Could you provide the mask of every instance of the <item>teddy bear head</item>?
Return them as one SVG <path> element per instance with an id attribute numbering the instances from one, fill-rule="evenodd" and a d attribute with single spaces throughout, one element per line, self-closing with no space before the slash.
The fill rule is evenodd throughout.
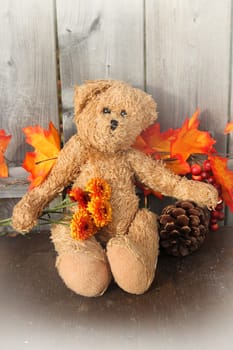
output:
<path id="1" fill-rule="evenodd" d="M 74 100 L 75 112 L 75 120 L 77 127 L 79 136 L 84 144 L 102 152 L 111 153 L 128 149 L 134 142 L 137 136 L 157 119 L 156 104 L 152 97 L 140 89 L 134 88 L 127 84 L 121 81 L 111 80 L 96 80 L 86 82 L 86 84 L 76 87 Z"/>

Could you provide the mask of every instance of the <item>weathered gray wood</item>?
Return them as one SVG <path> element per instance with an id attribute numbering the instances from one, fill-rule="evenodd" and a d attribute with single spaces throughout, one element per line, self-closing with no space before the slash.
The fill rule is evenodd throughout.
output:
<path id="1" fill-rule="evenodd" d="M 167 0 L 146 0 L 146 36 L 147 88 L 154 96 L 158 102 L 159 120 L 163 128 L 180 127 L 186 116 L 191 116 L 198 106 L 202 113 L 202 119 L 201 128 L 212 131 L 218 142 L 217 147 L 220 152 L 226 152 L 226 140 L 223 134 L 224 127 L 227 120 L 228 108 L 229 64 L 231 18 L 231 0 L 219 0 L 207 1 L 197 0 L 193 1 Z"/>
<path id="2" fill-rule="evenodd" d="M 12 134 L 12 139 L 9 145 L 6 155 L 9 160 L 9 166 L 21 165 L 23 159 L 26 151 L 30 149 L 26 144 L 22 128 L 26 126 L 39 124 L 47 129 L 50 120 L 58 126 L 56 55 L 54 13 L 54 5 L 53 0 L 35 0 L 29 1 L 25 0 L 17 1 L 1 0 L 0 13 L 0 45 L 1 49 L 0 62 L 0 129 L 5 129 L 7 133 Z M 26 191 L 28 186 L 25 182 L 26 176 L 18 178 L 17 176 L 11 176 L 5 182 L 1 180 L 0 189 L 0 198 L 20 198 Z M 17 200 L 10 200 L 2 199 L 0 202 L 0 218 L 11 216 L 12 209 Z"/>
<path id="3" fill-rule="evenodd" d="M 5 178 L 0 178 L 0 197 L 1 199 L 12 198 L 20 198 L 27 192 L 29 185 L 29 183 L 27 179 L 27 175 L 28 173 L 21 167 L 11 167 L 13 168 L 9 168 L 9 177 Z M 1 219 L 1 214 L 0 217 Z"/>
<path id="4" fill-rule="evenodd" d="M 53 0 L 34 0 L 30 1 L 26 0 L 17 1 L 1 0 L 0 13 L 0 45 L 1 49 L 0 62 L 0 129 L 5 129 L 7 133 L 12 134 L 12 139 L 8 148 L 7 157 L 13 164 L 20 165 L 24 156 L 26 150 L 22 128 L 26 126 L 38 124 L 42 126 L 47 127 L 50 120 L 58 126 L 57 93 L 56 70 L 56 56 L 54 15 Z"/>
<path id="5" fill-rule="evenodd" d="M 158 103 L 159 121 L 163 130 L 173 127 L 180 127 L 186 116 L 191 116 L 198 106 L 201 111 L 201 128 L 212 132 L 217 141 L 216 148 L 221 153 L 226 154 L 226 139 L 223 132 L 228 117 L 229 77 L 230 63 L 231 11 L 231 0 L 219 0 L 207 1 L 197 0 L 193 1 L 167 0 L 146 0 L 146 74 L 147 90 L 154 96 Z"/>
<path id="6" fill-rule="evenodd" d="M 58 37 L 60 52 L 60 59 L 64 124 L 65 139 L 67 140 L 74 130 L 72 123 L 73 107 L 73 88 L 75 84 L 80 84 L 89 79 L 121 79 L 143 88 L 144 84 L 143 27 L 143 0 L 138 0 L 126 2 L 123 0 L 98 0 L 93 2 L 92 0 L 69 0 L 67 1 L 57 0 L 57 15 Z"/>
<path id="7" fill-rule="evenodd" d="M 233 121 L 233 7 L 232 5 L 231 14 L 231 43 L 230 62 L 230 77 L 229 90 L 230 88 L 229 95 L 230 100 L 229 103 L 229 111 L 228 120 L 229 122 Z M 231 132 L 228 136 L 228 150 L 230 154 L 229 155 L 229 160 L 228 164 L 230 169 L 233 170 L 233 132 Z M 227 212 L 227 219 L 226 221 L 227 225 L 233 225 L 233 214 L 229 209 Z"/>
<path id="8" fill-rule="evenodd" d="M 8 198 L 4 198 L 0 200 L 0 220 L 7 219 L 11 217 L 12 209 L 17 203 L 20 200 L 17 198 L 12 198 L 14 199 Z M 12 230 L 13 230 L 11 226 L 7 226 L 5 227 L 1 225 L 0 226 L 0 235 L 3 234 L 5 233 L 3 232 L 12 232 Z"/>

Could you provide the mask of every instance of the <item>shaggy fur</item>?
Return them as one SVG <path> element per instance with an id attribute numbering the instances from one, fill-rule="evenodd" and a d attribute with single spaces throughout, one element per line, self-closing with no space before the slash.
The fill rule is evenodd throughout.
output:
<path id="1" fill-rule="evenodd" d="M 29 231 L 35 224 L 43 208 L 60 192 L 69 184 L 84 188 L 89 179 L 100 177 L 106 180 L 112 188 L 111 203 L 113 214 L 111 223 L 105 227 L 93 237 L 85 241 L 75 241 L 70 236 L 68 227 L 57 225 L 52 228 L 52 237 L 58 256 L 56 265 L 59 273 L 67 286 L 77 293 L 86 296 L 97 296 L 103 294 L 113 277 L 118 285 L 127 292 L 138 294 L 144 293 L 150 286 L 153 280 L 159 251 L 158 234 L 155 215 L 147 210 L 138 208 L 138 199 L 135 193 L 134 181 L 136 177 L 147 186 L 168 196 L 196 201 L 199 205 L 214 208 L 217 202 L 217 191 L 210 185 L 191 181 L 175 175 L 164 167 L 162 162 L 156 161 L 131 147 L 137 136 L 157 119 L 156 104 L 151 96 L 140 90 L 132 87 L 122 81 L 112 81 L 101 80 L 91 81 L 75 89 L 75 120 L 77 125 L 78 133 L 69 140 L 60 153 L 55 165 L 46 180 L 39 186 L 26 194 L 13 210 L 13 225 L 16 230 L 24 232 Z M 110 128 L 113 120 L 119 124 L 115 129 Z M 103 113 L 103 108 L 108 108 L 111 113 Z M 128 115 L 120 115 L 123 109 Z"/>

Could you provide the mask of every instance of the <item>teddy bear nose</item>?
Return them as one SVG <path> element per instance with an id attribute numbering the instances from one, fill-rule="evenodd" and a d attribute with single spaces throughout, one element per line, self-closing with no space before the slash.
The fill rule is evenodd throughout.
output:
<path id="1" fill-rule="evenodd" d="M 111 120 L 110 124 L 111 122 L 111 130 L 113 130 L 113 131 L 117 128 L 118 124 L 118 121 L 116 120 Z"/>

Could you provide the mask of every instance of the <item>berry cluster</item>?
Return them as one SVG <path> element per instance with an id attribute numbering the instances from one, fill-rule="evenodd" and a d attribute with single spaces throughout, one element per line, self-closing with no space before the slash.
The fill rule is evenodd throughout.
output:
<path id="1" fill-rule="evenodd" d="M 213 175 L 212 169 L 211 168 L 211 164 L 209 160 L 205 160 L 202 165 L 196 163 L 191 166 L 191 175 L 193 180 L 198 181 L 203 181 L 213 185 L 217 190 L 219 195 L 219 200 L 215 210 L 211 211 L 210 216 L 210 230 L 215 231 L 217 231 L 219 227 L 218 222 L 224 219 L 224 208 L 222 196 L 222 190 L 221 185 L 217 183 Z"/>

